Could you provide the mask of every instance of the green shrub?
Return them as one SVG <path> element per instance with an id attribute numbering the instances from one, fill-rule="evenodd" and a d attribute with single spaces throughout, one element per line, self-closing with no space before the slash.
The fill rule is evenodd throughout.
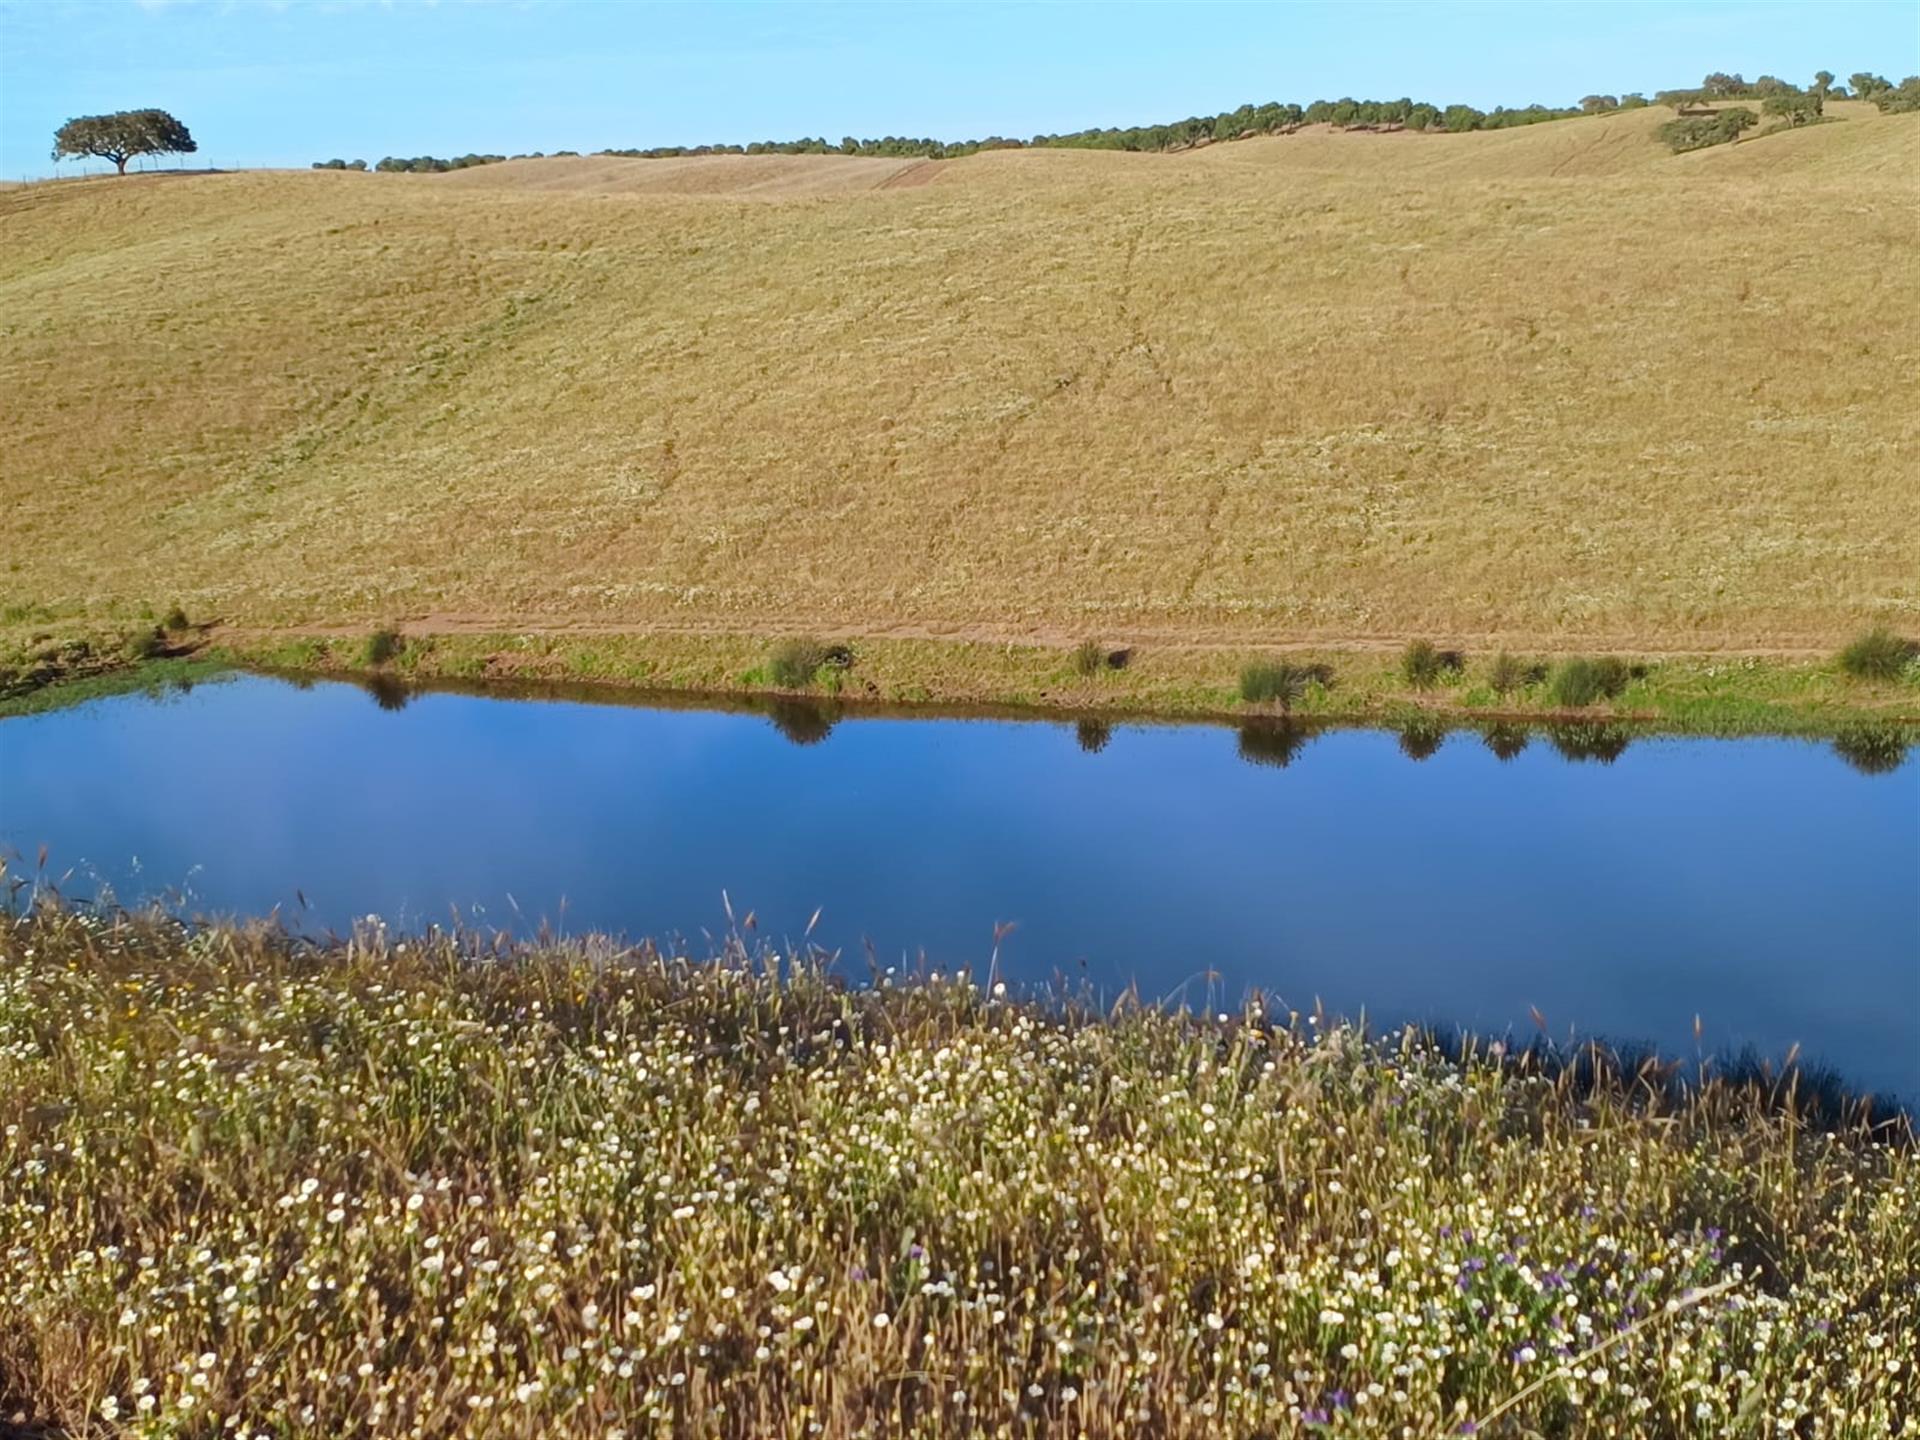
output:
<path id="1" fill-rule="evenodd" d="M 177 602 L 168 611 L 162 622 L 164 629 L 171 633 L 180 633 L 190 629 L 190 621 L 183 608 Z"/>
<path id="2" fill-rule="evenodd" d="M 144 626 L 133 631 L 126 638 L 123 648 L 128 658 L 134 660 L 145 660 L 159 657 L 166 649 L 165 634 L 159 626 Z"/>
<path id="3" fill-rule="evenodd" d="M 1552 676 L 1548 694 L 1553 703 L 1561 707 L 1578 708 L 1616 697 L 1625 690 L 1633 677 L 1631 667 L 1617 657 L 1576 657 L 1563 662 Z"/>
<path id="4" fill-rule="evenodd" d="M 1920 647 L 1882 626 L 1875 626 L 1858 636 L 1839 653 L 1838 662 L 1844 672 L 1856 678 L 1886 680 L 1899 678 L 1920 652 Z"/>
<path id="5" fill-rule="evenodd" d="M 818 640 L 809 638 L 795 638 L 779 642 L 770 656 L 767 672 L 774 685 L 784 689 L 805 689 L 812 684 L 818 672 L 830 659 L 828 647 Z"/>
<path id="6" fill-rule="evenodd" d="M 1074 671 L 1082 677 L 1091 677 L 1107 666 L 1107 655 L 1103 646 L 1092 640 L 1085 640 L 1075 647 L 1071 654 L 1071 660 Z"/>
<path id="7" fill-rule="evenodd" d="M 392 627 L 381 627 L 368 636 L 362 648 L 362 660 L 368 666 L 378 666 L 386 663 L 400 653 L 404 646 L 403 637 Z"/>
<path id="8" fill-rule="evenodd" d="M 1269 703 L 1276 704 L 1285 712 L 1300 698 L 1313 674 L 1309 668 L 1284 661 L 1255 661 L 1244 666 L 1240 674 L 1239 693 L 1243 702 L 1256 704 Z"/>
<path id="9" fill-rule="evenodd" d="M 1417 639 L 1408 643 L 1401 656 L 1401 671 L 1406 681 L 1415 688 L 1426 689 L 1437 683 L 1446 665 L 1442 654 L 1429 640 Z"/>
<path id="10" fill-rule="evenodd" d="M 1538 677 L 1538 667 L 1532 663 L 1503 650 L 1495 655 L 1489 667 L 1489 683 L 1495 693 L 1505 696 L 1534 682 Z"/>

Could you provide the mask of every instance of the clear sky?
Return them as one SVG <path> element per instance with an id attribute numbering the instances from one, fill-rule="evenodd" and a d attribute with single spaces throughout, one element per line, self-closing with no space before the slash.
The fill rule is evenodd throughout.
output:
<path id="1" fill-rule="evenodd" d="M 51 132 L 72 115 L 151 106 L 171 110 L 201 144 L 196 164 L 304 166 L 315 159 L 620 147 L 891 133 L 952 139 L 1158 122 L 1260 101 L 1352 96 L 1513 105 L 1692 84 L 1713 68 L 1806 81 L 1817 68 L 1903 75 L 1920 71 L 1920 0 L 1804 0 L 1800 3 L 1703 3 L 1699 0 L 1490 3 L 1063 4 L 645 4 L 598 0 L 0 0 L 0 177 L 49 174 Z"/>

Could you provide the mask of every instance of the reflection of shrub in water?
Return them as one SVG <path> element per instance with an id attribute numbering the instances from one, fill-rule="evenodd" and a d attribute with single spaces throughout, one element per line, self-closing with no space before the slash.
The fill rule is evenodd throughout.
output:
<path id="1" fill-rule="evenodd" d="M 1548 738 L 1556 750 L 1568 761 L 1596 761 L 1603 764 L 1613 764 L 1630 744 L 1631 735 L 1621 726 L 1590 722 L 1547 727 Z"/>
<path id="2" fill-rule="evenodd" d="M 363 687 L 382 711 L 396 712 L 402 710 L 409 704 L 414 695 L 399 677 L 384 673 L 367 676 L 363 682 Z"/>
<path id="3" fill-rule="evenodd" d="M 1242 759 L 1252 764 L 1285 768 L 1314 736 L 1306 727 L 1281 722 L 1243 724 L 1238 731 L 1238 752 Z"/>
<path id="4" fill-rule="evenodd" d="M 1447 727 L 1434 717 L 1421 715 L 1410 718 L 1402 725 L 1398 733 L 1399 748 L 1408 758 L 1417 762 L 1425 761 L 1440 749 L 1446 737 Z"/>
<path id="5" fill-rule="evenodd" d="M 1112 727 L 1109 723 L 1095 719 L 1082 719 L 1076 723 L 1076 736 L 1079 747 L 1086 753 L 1096 754 L 1105 749 L 1111 739 Z"/>
<path id="6" fill-rule="evenodd" d="M 1907 732 L 1897 725 L 1865 722 L 1844 728 L 1833 740 L 1833 750 L 1853 769 L 1865 775 L 1889 774 L 1900 768 L 1905 759 L 1910 741 Z"/>
<path id="7" fill-rule="evenodd" d="M 837 710 L 805 700 L 783 698 L 770 701 L 767 706 L 768 717 L 776 730 L 788 740 L 797 745 L 818 744 L 827 738 L 839 717 Z"/>
<path id="8" fill-rule="evenodd" d="M 1530 742 L 1530 737 L 1523 727 L 1510 724 L 1497 723 L 1489 725 L 1481 732 L 1483 744 L 1499 760 L 1504 763 L 1512 761 L 1525 751 Z"/>

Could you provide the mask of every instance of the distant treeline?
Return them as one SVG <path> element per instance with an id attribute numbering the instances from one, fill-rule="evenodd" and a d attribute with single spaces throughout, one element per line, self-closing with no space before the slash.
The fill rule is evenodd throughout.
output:
<path id="1" fill-rule="evenodd" d="M 440 173 L 502 162 L 508 160 L 549 158 L 548 152 L 531 152 L 512 156 L 497 154 L 469 154 L 445 159 L 431 156 L 411 157 L 384 157 L 372 166 L 372 170 L 383 173 Z M 312 168 L 318 170 L 346 170 L 364 172 L 370 168 L 366 160 L 358 159 L 349 161 L 336 158 L 312 164 Z M 579 151 L 564 150 L 550 153 L 554 156 L 577 156 Z"/>
<path id="2" fill-rule="evenodd" d="M 1738 73 L 1713 72 L 1697 87 L 1656 92 L 1655 103 L 1680 107 L 1694 103 L 1743 98 L 1767 100 L 1798 96 L 1815 96 L 1823 100 L 1856 98 L 1871 101 L 1885 113 L 1920 109 L 1920 76 L 1909 76 L 1897 86 L 1882 76 L 1858 71 L 1849 77 L 1848 85 L 1837 84 L 1832 73 L 1823 70 L 1815 74 L 1813 84 L 1804 88 L 1774 76 L 1763 75 L 1750 82 Z"/>
<path id="3" fill-rule="evenodd" d="M 875 139 L 846 137 L 837 144 L 823 137 L 729 145 L 673 146 L 606 150 L 599 153 L 637 158 L 665 158 L 727 154 L 831 154 L 908 158 L 956 158 L 986 150 L 1024 148 L 1074 148 L 1166 152 L 1254 136 L 1286 133 L 1301 126 L 1323 124 L 1351 130 L 1439 130 L 1458 132 L 1533 124 L 1648 101 L 1635 95 L 1623 101 L 1594 96 L 1580 106 L 1555 108 L 1538 105 L 1485 111 L 1459 104 L 1442 107 L 1408 98 L 1393 100 L 1318 100 L 1309 105 L 1275 102 L 1242 105 L 1235 110 L 1155 125 L 1036 135 L 1026 140 L 998 136 L 955 142 L 892 136 Z"/>
<path id="4" fill-rule="evenodd" d="M 1641 93 L 1589 95 L 1573 106 L 1497 107 L 1489 112 L 1464 104 L 1441 106 L 1404 97 L 1396 100 L 1319 99 L 1307 105 L 1272 102 L 1156 125 L 1036 135 L 1027 140 L 998 136 L 959 141 L 893 136 L 875 139 L 803 137 L 798 140 L 601 150 L 596 154 L 633 158 L 669 158 L 726 155 L 833 154 L 893 158 L 954 159 L 987 150 L 1049 147 L 1168 152 L 1322 124 L 1353 131 L 1463 132 L 1500 129 L 1660 104 L 1676 108 L 1737 98 L 1769 100 L 1809 97 L 1816 103 L 1792 108 L 1790 120 L 1817 116 L 1823 99 L 1869 98 L 1884 111 L 1920 110 L 1920 76 L 1895 84 L 1863 71 L 1850 76 L 1851 91 L 1822 70 L 1805 89 L 1770 75 L 1748 82 L 1740 75 L 1714 72 L 1699 87 L 1658 91 L 1651 101 Z M 544 157 L 537 152 L 523 156 L 469 154 L 451 159 L 386 157 L 371 168 L 386 172 L 436 173 L 513 159 Z M 315 169 L 367 170 L 364 160 L 316 162 Z"/>

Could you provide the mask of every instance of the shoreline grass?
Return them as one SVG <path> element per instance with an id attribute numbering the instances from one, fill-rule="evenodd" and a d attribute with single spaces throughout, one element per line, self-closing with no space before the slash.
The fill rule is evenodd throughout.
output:
<path id="1" fill-rule="evenodd" d="M 1246 699 L 1246 672 L 1284 665 L 1304 682 L 1288 686 L 1287 714 L 1306 723 L 1402 725 L 1415 709 L 1460 728 L 1486 723 L 1618 722 L 1665 733 L 1714 735 L 1797 734 L 1830 737 L 1869 723 L 1920 728 L 1920 675 L 1868 681 L 1845 675 L 1833 659 L 1667 658 L 1639 662 L 1612 698 L 1577 707 L 1555 703 L 1549 666 L 1495 652 L 1463 654 L 1420 687 L 1407 682 L 1399 654 L 1388 650 L 1209 650 L 1141 645 L 1114 648 L 1127 663 L 1085 669 L 1079 648 L 944 640 L 855 639 L 833 648 L 844 663 L 823 671 L 813 692 L 849 708 L 981 708 L 1052 714 L 1242 722 L 1277 708 L 1264 690 Z M 754 635 L 409 634 L 388 668 L 409 680 L 486 686 L 580 684 L 627 692 L 744 698 L 792 693 L 768 672 L 781 640 Z M 292 673 L 351 675 L 363 671 L 359 636 L 223 636 L 221 650 L 237 662 Z"/>
<path id="2" fill-rule="evenodd" d="M 312 945 L 263 929 L 42 909 L 0 918 L 0 1387 L 14 1424 L 70 1434 L 309 1436 L 1416 1435 L 1882 1436 L 1920 1434 L 1920 1158 L 1909 1131 L 1818 1130 L 1783 1088 L 1710 1081 L 1677 1095 L 1639 1070 L 1533 1068 L 1524 1056 L 1450 1055 L 1417 1031 L 1366 1039 L 1349 1027 L 1248 1007 L 1219 1017 L 1020 1001 L 964 975 L 842 986 L 814 958 L 730 948 L 710 961 L 592 937 L 512 946 L 471 935 L 394 936 L 370 921 L 348 941 Z"/>
<path id="3" fill-rule="evenodd" d="M 686 697 L 733 701 L 807 697 L 852 712 L 961 713 L 1243 723 L 1279 714 L 1305 724 L 1464 729 L 1496 725 L 1605 724 L 1650 734 L 1842 736 L 1920 731 L 1920 664 L 1866 675 L 1851 672 L 1852 646 L 1830 657 L 1628 656 L 1447 650 L 1409 668 L 1408 649 L 1280 646 L 1214 647 L 851 637 L 798 639 L 749 633 L 439 633 L 389 625 L 367 631 L 253 632 L 206 626 L 173 637 L 157 654 L 89 634 L 0 637 L 0 717 L 38 713 L 112 694 L 213 677 L 230 668 L 287 676 L 378 679 L 386 691 L 441 686 L 508 696 L 571 688 L 641 704 Z"/>

